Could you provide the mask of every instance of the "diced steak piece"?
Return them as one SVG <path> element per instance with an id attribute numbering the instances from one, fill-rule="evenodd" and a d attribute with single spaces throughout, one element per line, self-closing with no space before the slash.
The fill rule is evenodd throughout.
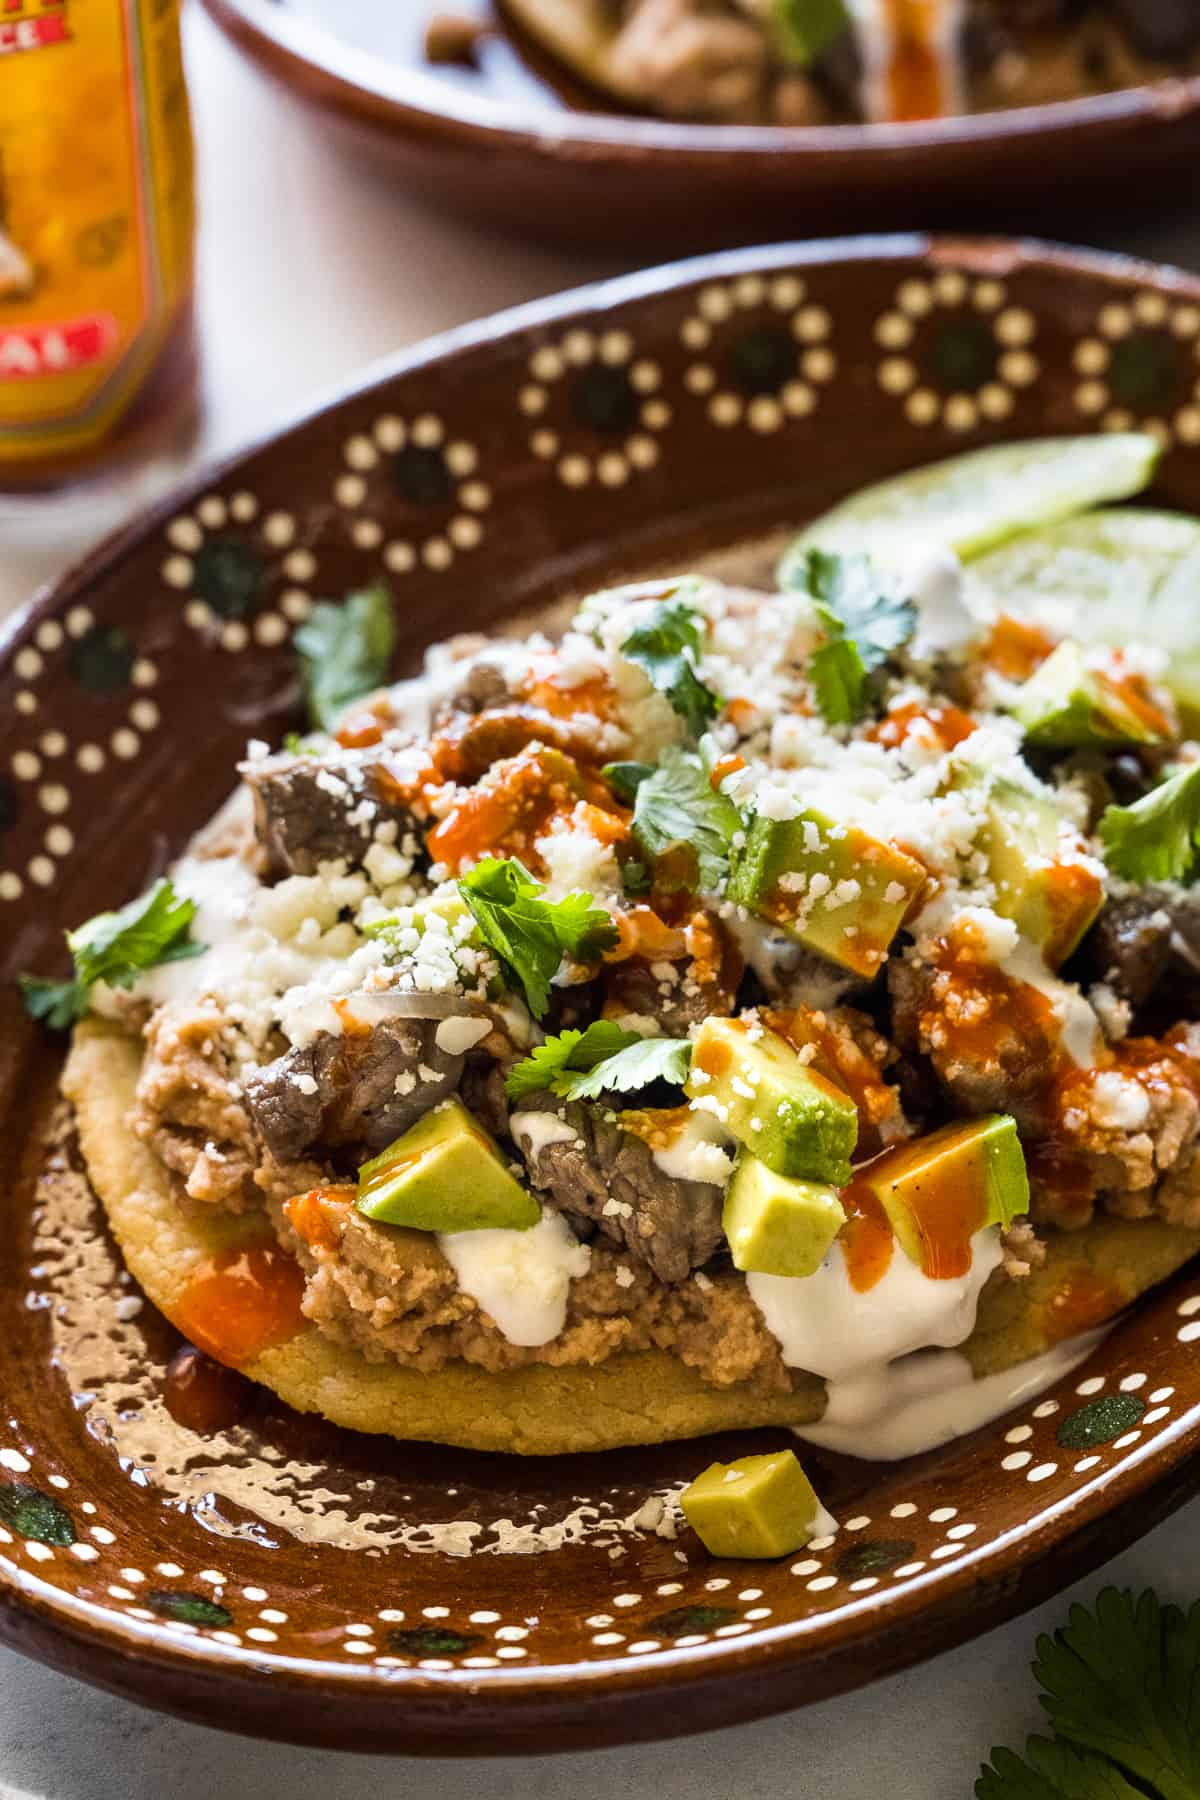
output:
<path id="1" fill-rule="evenodd" d="M 216 1000 L 204 1000 L 190 1008 L 163 1007 L 151 1019 L 145 1033 L 145 1053 L 130 1121 L 134 1133 L 179 1177 L 190 1200 L 236 1213 L 258 1208 L 266 1195 L 284 1195 L 319 1182 L 324 1174 L 319 1164 L 264 1152 L 226 1044 L 225 1032 L 228 1022 Z"/>
<path id="2" fill-rule="evenodd" d="M 739 948 L 714 915 L 698 910 L 688 921 L 681 935 L 687 947 L 687 956 L 657 960 L 640 955 L 610 966 L 606 984 L 605 1016 L 618 1019 L 628 1015 L 653 1019 L 664 1036 L 682 1037 L 710 1016 L 729 1016 L 733 1011 L 744 965 Z"/>
<path id="3" fill-rule="evenodd" d="M 769 55 L 767 36 L 759 24 L 702 4 L 700 0 L 635 0 L 611 49 L 611 67 L 616 84 L 653 110 L 668 114 L 729 120 L 752 119 L 761 109 Z"/>
<path id="4" fill-rule="evenodd" d="M 894 1040 L 903 1052 L 927 1055 L 942 1089 L 958 1113 L 975 1116 L 997 1111 L 1014 1114 L 1022 1130 L 1037 1135 L 1044 1127 L 1046 1102 L 1056 1067 L 1058 1046 L 1048 1026 L 1019 1003 L 1024 983 L 1009 981 L 981 964 L 973 983 L 969 967 L 952 972 L 906 958 L 891 958 L 887 968 Z"/>
<path id="5" fill-rule="evenodd" d="M 484 657 L 473 654 L 471 660 L 464 665 L 460 684 L 441 702 L 433 717 L 433 730 L 442 730 L 461 719 L 462 715 L 473 715 L 504 704 L 516 698 L 508 674 L 501 665 Z M 476 650 L 484 649 L 486 638 L 468 639 L 465 635 L 461 641 L 466 644 L 474 641 Z"/>
<path id="6" fill-rule="evenodd" d="M 1170 60 L 1187 55 L 1200 45 L 1200 9 L 1194 0 L 1109 0 L 1109 9 L 1136 49 L 1145 56 Z"/>
<path id="7" fill-rule="evenodd" d="M 605 1118 L 603 1110 L 579 1102 L 564 1103 L 545 1093 L 524 1098 L 514 1119 L 531 1112 L 556 1114 L 575 1135 L 551 1142 L 517 1124 L 513 1132 L 534 1186 L 547 1191 L 553 1204 L 568 1215 L 586 1218 L 664 1281 L 677 1284 L 711 1259 L 723 1242 L 722 1225 L 723 1189 L 715 1184 L 673 1178 L 658 1166 L 648 1143 Z"/>
<path id="8" fill-rule="evenodd" d="M 518 755 L 532 745 L 540 745 L 584 763 L 597 762 L 620 752 L 626 741 L 625 732 L 582 707 L 571 719 L 560 719 L 539 706 L 513 702 L 457 715 L 432 742 L 431 760 L 442 776 L 468 786 L 483 778 L 496 763 Z"/>
<path id="9" fill-rule="evenodd" d="M 1143 1006 L 1166 971 L 1171 955 L 1172 920 L 1168 911 L 1149 893 L 1108 900 L 1100 914 L 1087 941 L 1087 956 L 1099 979 L 1133 1007 Z"/>
<path id="10" fill-rule="evenodd" d="M 456 1091 L 462 1074 L 463 1058 L 442 1052 L 436 1044 L 437 1021 L 387 1020 L 362 1033 L 321 1033 L 306 1046 L 296 1047 L 246 1079 L 245 1096 L 256 1127 L 273 1154 L 282 1161 L 293 1160 L 313 1146 L 329 1149 L 355 1145 L 377 1153 L 416 1122 L 419 1117 Z"/>
<path id="11" fill-rule="evenodd" d="M 509 1118 L 509 1104 L 505 1090 L 505 1073 L 511 1062 L 500 1062 L 486 1050 L 468 1052 L 461 1082 L 461 1096 L 463 1103 L 472 1114 L 494 1137 L 501 1138 L 508 1136 Z"/>
<path id="12" fill-rule="evenodd" d="M 313 875 L 322 863 L 343 858 L 351 867 L 360 864 L 380 824 L 391 820 L 402 830 L 409 821 L 406 811 L 380 797 L 371 779 L 370 768 L 355 758 L 279 754 L 241 765 L 240 772 L 254 795 L 255 831 L 271 876 Z"/>
<path id="13" fill-rule="evenodd" d="M 617 1019 L 628 1016 L 653 1019 L 664 1036 L 686 1037 L 691 1026 L 700 1024 L 711 1015 L 728 1016 L 732 1009 L 732 997 L 717 996 L 695 979 L 687 962 L 649 965 L 639 959 L 618 966 L 608 978 L 605 1016 Z"/>

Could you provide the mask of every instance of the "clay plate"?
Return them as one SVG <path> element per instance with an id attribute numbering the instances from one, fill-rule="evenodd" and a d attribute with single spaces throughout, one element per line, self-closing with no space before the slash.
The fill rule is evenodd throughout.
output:
<path id="1" fill-rule="evenodd" d="M 0 988 L 0 1131 L 9 1175 L 0 1188 L 0 1638 L 115 1691 L 215 1724 L 315 1743 L 447 1753 L 550 1748 L 687 1733 L 842 1691 L 984 1630 L 1096 1565 L 1200 1487 L 1200 1271 L 1184 1272 L 1121 1322 L 1086 1364 L 1046 1396 L 950 1448 L 895 1466 L 805 1455 L 842 1529 L 779 1564 L 712 1563 L 691 1535 L 658 1536 L 646 1502 L 714 1457 L 769 1445 L 772 1433 L 556 1462 L 476 1456 L 352 1437 L 288 1414 L 265 1395 L 241 1395 L 242 1421 L 215 1439 L 187 1431 L 162 1412 L 162 1368 L 179 1340 L 123 1283 L 67 1134 L 50 1155 L 38 1146 L 53 1103 L 58 1051 Z M 276 740 L 298 717 L 291 633 L 316 594 L 337 594 L 384 569 L 394 588 L 406 666 L 430 638 L 804 518 L 864 480 L 985 440 L 1145 423 L 1169 440 L 1155 500 L 1200 512 L 1200 282 L 1170 271 L 997 242 L 895 239 L 750 251 L 653 272 L 522 309 L 409 353 L 333 404 L 192 485 L 109 543 L 11 626 L 0 666 L 0 975 L 60 965 L 62 928 L 138 890 L 220 800 L 248 733 Z"/>
<path id="2" fill-rule="evenodd" d="M 708 126 L 642 118 L 608 109 L 603 97 L 561 71 L 503 16 L 503 0 L 374 0 L 348 7 L 343 0 L 205 0 L 213 17 L 265 72 L 293 92 L 333 135 L 430 203 L 542 240 L 664 254 L 788 236 L 922 223 L 1078 227 L 1081 209 L 1096 208 L 1111 229 L 1114 206 L 1144 210 L 1146 194 L 1184 197 L 1200 148 L 1200 77 L 1182 78 L 1046 106 L 900 126 L 796 128 Z M 477 15 L 495 27 L 474 70 L 429 65 L 421 52 L 425 20 L 436 10 Z"/>

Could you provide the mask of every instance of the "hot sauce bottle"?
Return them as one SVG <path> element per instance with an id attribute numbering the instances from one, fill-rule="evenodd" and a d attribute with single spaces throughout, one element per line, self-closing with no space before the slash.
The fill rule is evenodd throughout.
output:
<path id="1" fill-rule="evenodd" d="M 198 387 L 193 319 L 194 225 L 191 128 L 181 60 L 178 0 L 0 0 L 0 490 L 45 486 L 181 443 L 196 419 Z"/>

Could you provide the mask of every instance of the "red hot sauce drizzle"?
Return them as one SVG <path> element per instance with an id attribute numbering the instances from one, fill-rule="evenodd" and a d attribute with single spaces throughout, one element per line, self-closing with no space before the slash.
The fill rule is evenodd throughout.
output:
<path id="1" fill-rule="evenodd" d="M 192 1343 L 220 1362 L 236 1368 L 253 1361 L 266 1350 L 294 1336 L 306 1324 L 300 1308 L 306 1279 L 294 1257 L 274 1243 L 258 1243 L 222 1250 L 194 1273 L 171 1320 Z"/>

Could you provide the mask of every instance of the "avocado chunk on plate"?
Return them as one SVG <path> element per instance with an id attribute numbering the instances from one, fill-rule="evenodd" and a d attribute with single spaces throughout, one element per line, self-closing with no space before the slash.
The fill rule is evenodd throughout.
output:
<path id="1" fill-rule="evenodd" d="M 1023 686 L 1011 709 L 1031 746 L 1050 749 L 1100 748 L 1161 744 L 1172 740 L 1172 722 L 1147 698 L 1133 681 L 1119 679 L 1091 665 L 1088 654 L 1076 642 L 1064 641 L 1050 655 Z"/>
<path id="2" fill-rule="evenodd" d="M 442 1234 L 487 1229 L 528 1230 L 541 1219 L 541 1204 L 513 1176 L 495 1143 L 457 1099 L 450 1099 L 432 1110 L 373 1159 L 359 1167 L 357 1210 L 379 1222 Z"/>
<path id="3" fill-rule="evenodd" d="M 1022 935 L 1040 948 L 1050 969 L 1057 969 L 1073 952 L 1095 919 L 1104 901 L 1103 880 L 1070 852 L 1073 846 L 1063 842 L 1063 820 L 1051 799 L 1005 777 L 989 776 L 985 770 L 967 769 L 961 775 L 962 784 L 987 783 L 986 822 L 977 840 L 988 860 L 990 876 L 996 888 L 994 911 L 1015 923 Z"/>
<path id="4" fill-rule="evenodd" d="M 711 1555 L 719 1557 L 768 1559 L 784 1556 L 802 1547 L 817 1531 L 823 1519 L 822 1507 L 794 1452 L 787 1450 L 745 1457 L 728 1464 L 712 1463 L 680 1494 L 684 1516 Z"/>
<path id="5" fill-rule="evenodd" d="M 1155 438 L 1138 432 L 1029 440 L 990 446 L 894 476 L 859 491 L 811 524 L 785 552 L 778 575 L 782 586 L 794 585 L 788 574 L 813 546 L 829 552 L 866 552 L 883 567 L 901 566 L 915 554 L 935 546 L 949 547 L 966 561 L 1022 535 L 1107 502 L 1129 498 L 1143 490 L 1153 477 L 1161 451 Z"/>
<path id="6" fill-rule="evenodd" d="M 820 1266 L 847 1218 L 835 1188 L 822 1183 L 791 1179 L 774 1173 L 758 1157 L 741 1150 L 724 1201 L 723 1227 L 735 1267 L 744 1272 L 759 1272 L 794 1278 L 810 1276 Z"/>
<path id="7" fill-rule="evenodd" d="M 707 1018 L 696 1036 L 685 1090 L 693 1103 L 713 1111 L 730 1132 L 774 1173 L 794 1179 L 837 1185 L 850 1180 L 849 1159 L 857 1141 L 858 1113 L 852 1098 L 805 1063 L 782 1037 L 747 1018 Z"/>
<path id="8" fill-rule="evenodd" d="M 877 974 L 912 902 L 924 884 L 926 871 L 915 859 L 857 827 L 840 825 L 810 808 L 792 819 L 780 820 L 756 816 L 747 826 L 744 843 L 735 853 L 727 889 L 728 899 L 774 924 L 817 953 L 867 979 Z"/>
<path id="9" fill-rule="evenodd" d="M 905 1255 L 933 1280 L 964 1275 L 971 1264 L 971 1238 L 989 1225 L 1006 1226 L 1029 1209 L 1029 1190 L 1024 1157 L 1012 1116 L 992 1115 L 964 1123 L 952 1124 L 925 1136 L 894 1146 L 856 1171 L 850 1206 L 862 1211 L 881 1206 Z"/>

